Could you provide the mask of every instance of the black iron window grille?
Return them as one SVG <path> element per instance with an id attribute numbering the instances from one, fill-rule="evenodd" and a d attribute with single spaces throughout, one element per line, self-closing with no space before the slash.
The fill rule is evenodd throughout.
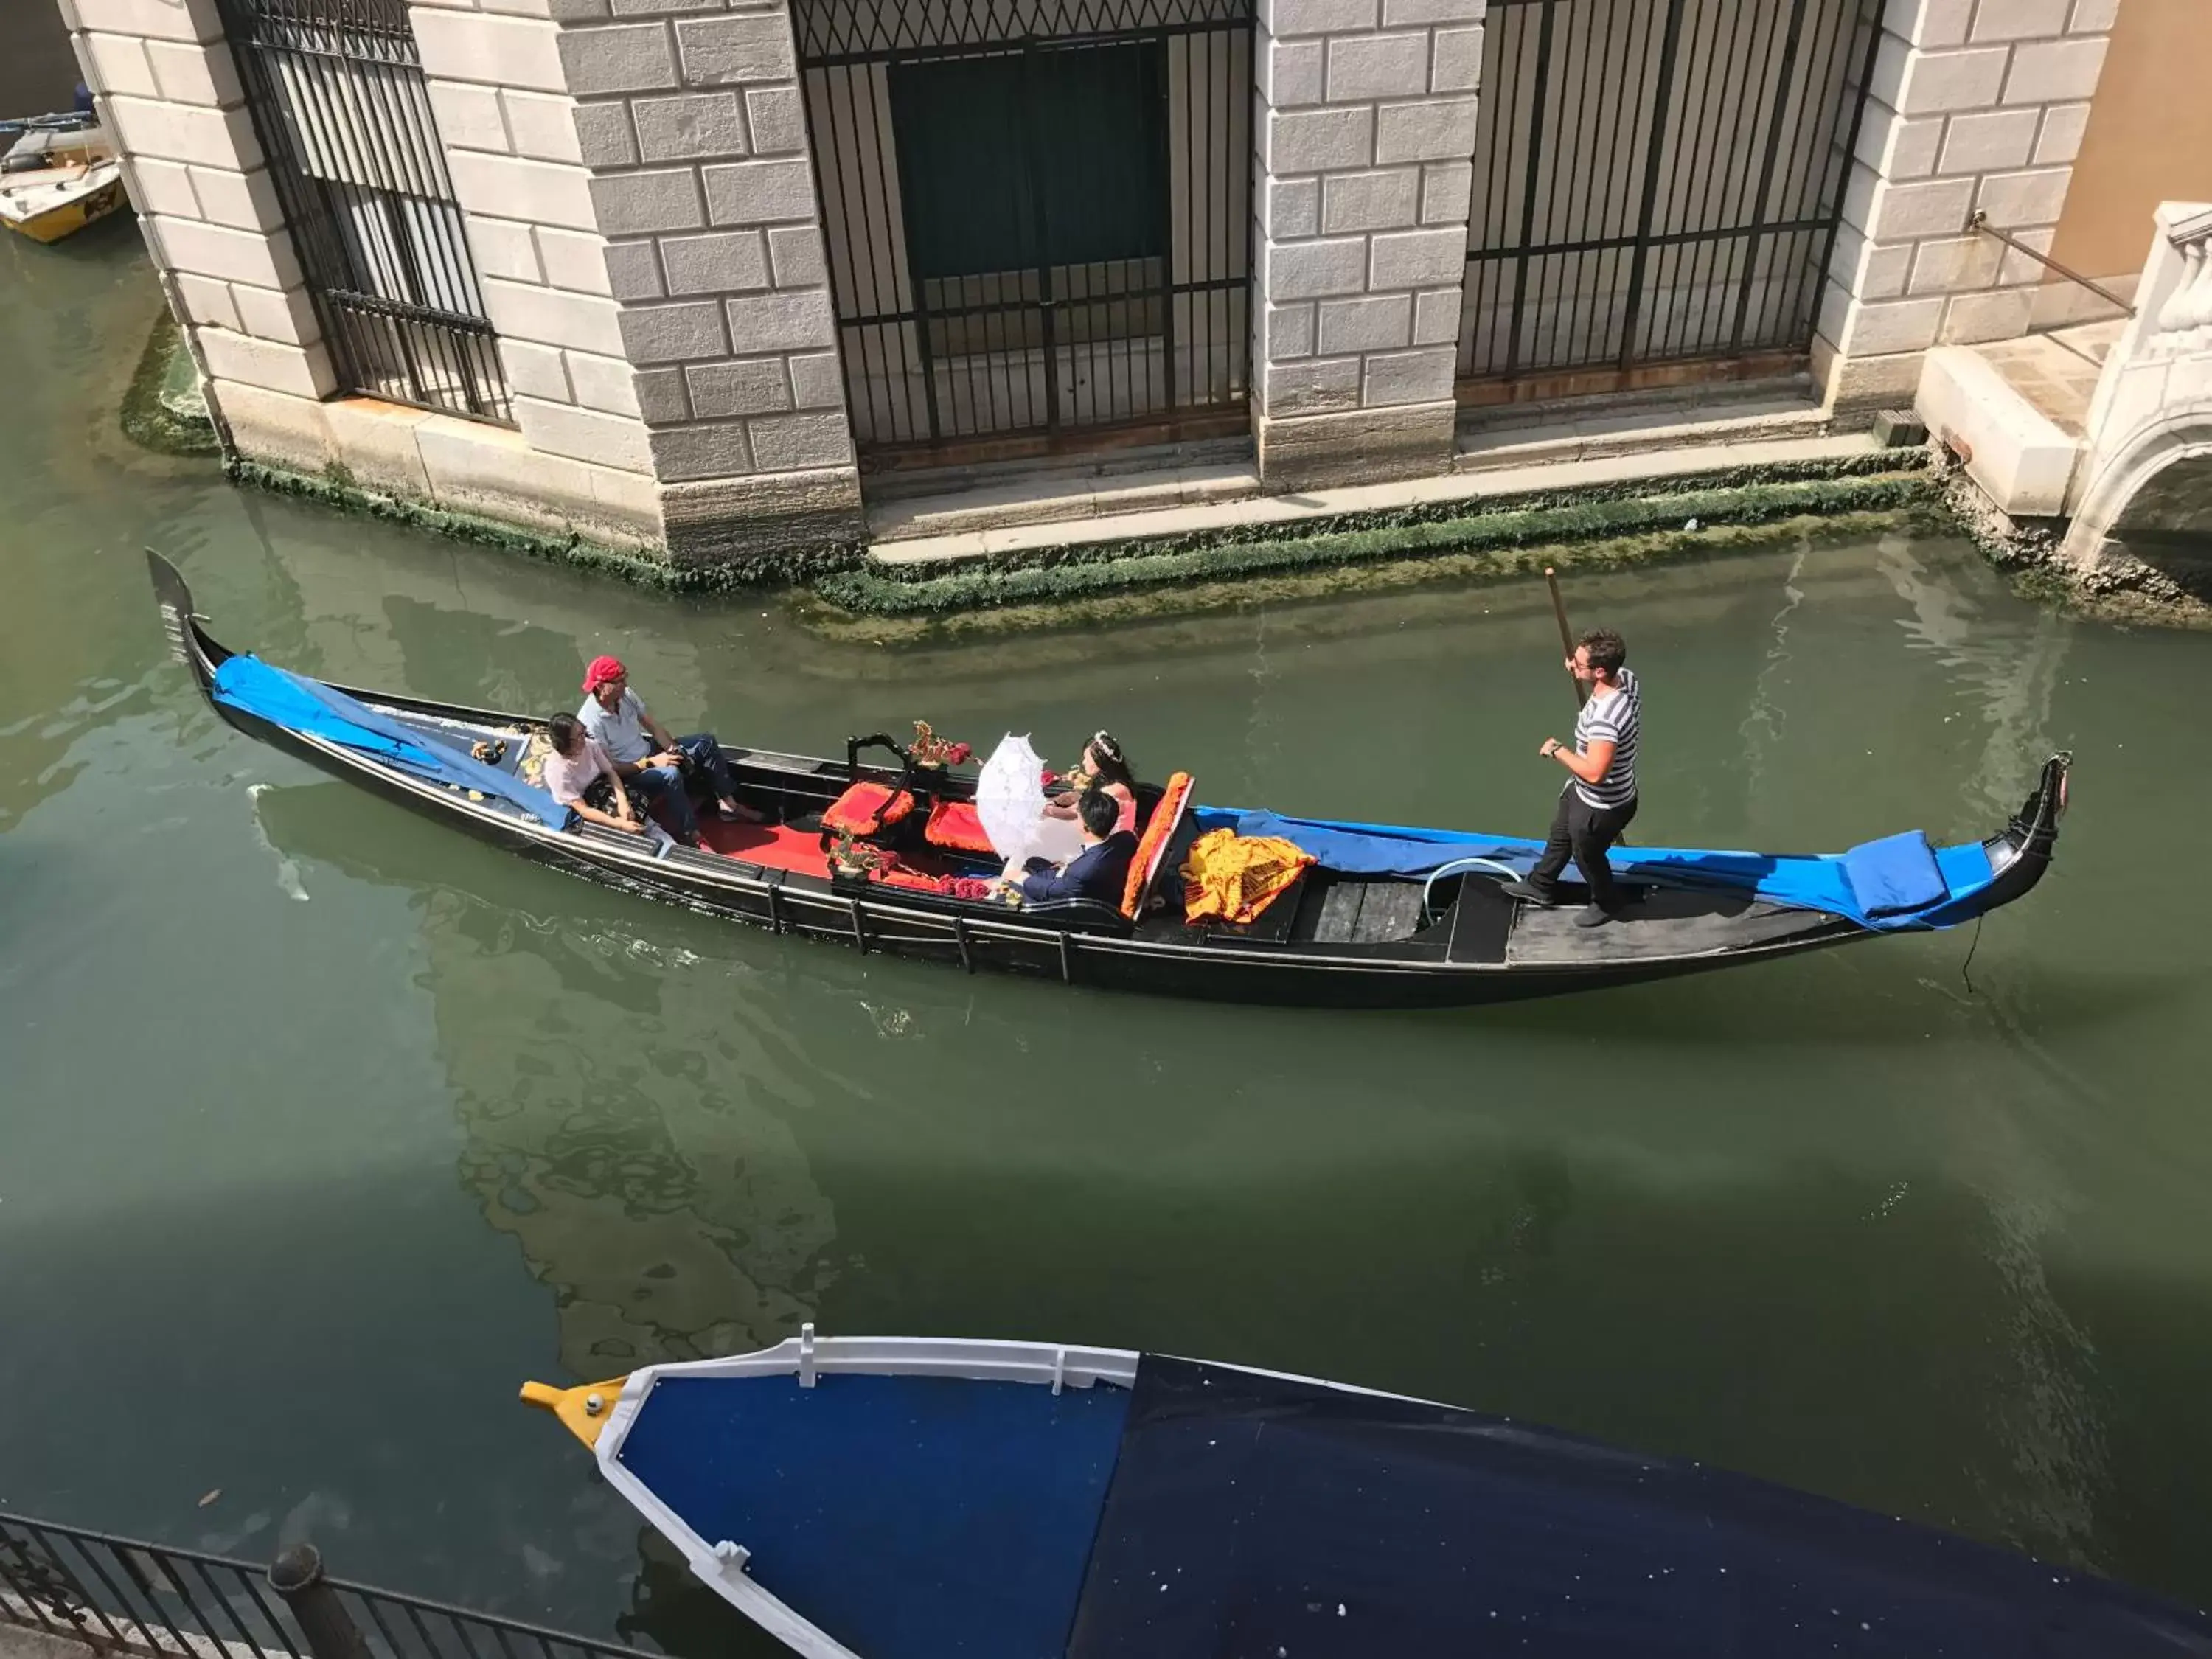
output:
<path id="1" fill-rule="evenodd" d="M 873 454 L 970 442 L 1033 448 L 1072 433 L 1171 437 L 1238 426 L 1247 389 L 1251 54 L 1250 0 L 797 0 L 794 19 L 824 212 L 849 407 L 858 444 Z"/>
<path id="2" fill-rule="evenodd" d="M 1881 0 L 1492 0 L 1487 27 L 1459 362 L 1463 398 L 1476 402 L 1793 367 L 1810 348 L 1879 35 Z"/>
<path id="3" fill-rule="evenodd" d="M 511 424 L 510 399 L 435 126 L 404 0 L 218 0 L 254 122 L 337 376 L 347 392 Z"/>

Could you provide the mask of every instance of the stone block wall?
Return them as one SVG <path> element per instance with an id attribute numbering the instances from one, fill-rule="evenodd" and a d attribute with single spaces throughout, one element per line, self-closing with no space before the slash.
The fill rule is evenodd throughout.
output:
<path id="1" fill-rule="evenodd" d="M 2047 252 L 2057 229 L 2119 0 L 1890 0 L 1844 204 L 1844 222 L 1820 314 L 1813 358 L 1815 373 L 1839 404 L 1911 399 L 1927 349 L 2014 337 L 2027 330 L 2043 272 L 2036 262 L 1970 228 L 1975 210 L 2027 245 Z"/>
<path id="2" fill-rule="evenodd" d="M 214 376 L 298 398 L 320 398 L 332 390 L 333 374 L 212 0 L 68 0 L 63 8 L 82 73 L 124 155 L 124 179 L 151 251 Z"/>
<path id="3" fill-rule="evenodd" d="M 605 263 L 621 352 L 633 368 L 635 403 L 662 495 L 672 553 L 681 558 L 726 559 L 742 544 L 752 552 L 859 536 L 861 526 L 857 473 L 837 353 L 838 337 L 789 11 L 780 0 L 551 0 L 592 215 L 606 243 Z"/>
<path id="4" fill-rule="evenodd" d="M 58 0 L 104 118 L 118 138 L 133 203 L 242 455 L 541 528 L 718 562 L 856 536 L 860 501 L 789 17 L 776 0 L 409 0 L 428 100 L 512 397 L 516 430 L 334 393 L 337 385 L 213 0 Z"/>
<path id="5" fill-rule="evenodd" d="M 471 0 L 410 0 L 410 16 L 454 194 L 461 207 L 487 314 L 494 325 L 518 428 L 532 450 L 651 477 L 653 465 L 630 365 L 627 362 L 600 234 L 552 19 L 510 3 L 495 10 L 478 10 Z"/>
<path id="6" fill-rule="evenodd" d="M 1456 416 L 1453 397 L 1486 0 L 1259 0 L 1255 44 L 1254 416 L 1262 477 L 1273 485 L 1415 475 L 1448 468 Z"/>

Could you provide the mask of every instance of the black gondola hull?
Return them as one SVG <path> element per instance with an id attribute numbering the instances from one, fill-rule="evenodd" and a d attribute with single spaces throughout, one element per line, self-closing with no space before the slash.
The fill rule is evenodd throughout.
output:
<path id="1" fill-rule="evenodd" d="M 1674 953 L 1565 961 L 1456 960 L 1442 927 L 1390 944 L 1338 945 L 1188 938 L 1179 924 L 1127 926 L 1117 918 L 1066 921 L 915 891 L 751 865 L 740 856 L 676 852 L 656 859 L 636 840 L 601 831 L 562 832 L 417 780 L 346 750 L 244 711 L 215 696 L 214 672 L 232 653 L 199 626 L 183 578 L 159 556 L 149 555 L 155 586 L 172 643 L 217 716 L 244 734 L 409 810 L 564 873 L 725 919 L 870 952 L 1112 990 L 1262 1005 L 1371 1009 L 1467 1006 L 1645 982 L 1788 956 L 1877 936 L 1853 921 L 1810 910 L 1766 915 L 1758 938 Z M 2020 817 L 1987 844 L 2002 866 L 1978 909 L 2009 902 L 2030 890 L 2049 864 L 2067 773 L 2063 758 L 2053 759 Z M 825 805 L 853 775 L 842 765 L 821 761 L 757 780 L 803 805 Z M 497 727 L 536 724 L 526 717 L 368 691 L 347 693 L 398 713 Z M 742 781 L 753 775 L 746 751 L 731 751 Z"/>

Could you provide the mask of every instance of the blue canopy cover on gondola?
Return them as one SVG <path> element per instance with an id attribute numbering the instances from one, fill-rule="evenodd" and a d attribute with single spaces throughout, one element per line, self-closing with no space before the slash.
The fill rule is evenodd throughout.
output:
<path id="1" fill-rule="evenodd" d="M 1593 1659 L 1929 1659 L 2035 1654 L 2045 1659 L 2144 1659 L 2212 1655 L 2212 1620 L 2101 1579 L 1720 1470 L 1638 1455 L 1474 1412 L 1298 1377 L 1122 1351 L 885 1338 L 817 1340 L 806 1334 L 757 1355 L 657 1366 L 590 1389 L 525 1389 L 592 1447 L 607 1480 L 683 1550 L 702 1579 L 801 1653 L 826 1659 L 1215 1659 L 1226 1653 L 1317 1659 L 1528 1651 Z"/>

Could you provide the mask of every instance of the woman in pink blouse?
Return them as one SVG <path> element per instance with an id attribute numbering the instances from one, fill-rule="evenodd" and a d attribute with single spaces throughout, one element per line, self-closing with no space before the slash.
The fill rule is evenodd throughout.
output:
<path id="1" fill-rule="evenodd" d="M 1095 733 L 1084 750 L 1081 765 L 1089 780 L 1116 802 L 1118 815 L 1115 830 L 1135 832 L 1138 806 L 1134 791 L 1134 777 L 1121 745 L 1111 734 L 1103 730 Z M 1044 809 L 1048 816 L 1062 818 L 1076 817 L 1076 791 L 1069 790 L 1054 798 Z"/>

